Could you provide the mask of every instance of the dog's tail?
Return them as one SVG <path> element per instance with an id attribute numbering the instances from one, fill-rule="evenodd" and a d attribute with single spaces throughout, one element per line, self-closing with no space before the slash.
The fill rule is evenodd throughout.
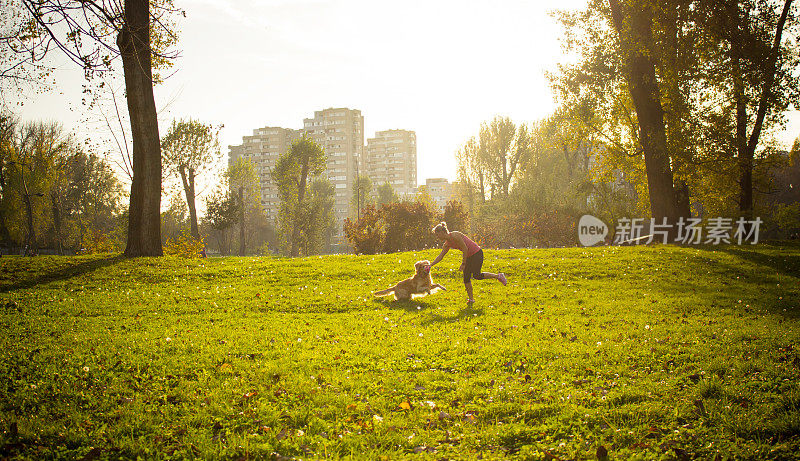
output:
<path id="1" fill-rule="evenodd" d="M 385 290 L 377 291 L 379 292 L 373 292 L 374 296 L 385 296 L 392 293 L 394 291 L 394 287 L 392 287 Z"/>

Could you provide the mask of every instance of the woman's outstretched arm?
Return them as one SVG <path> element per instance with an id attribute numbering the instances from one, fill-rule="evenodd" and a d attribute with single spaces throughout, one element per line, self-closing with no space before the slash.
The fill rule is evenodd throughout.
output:
<path id="1" fill-rule="evenodd" d="M 444 246 L 442 250 L 438 256 L 431 263 L 431 267 L 432 267 L 439 262 L 440 262 L 445 255 L 449 250 L 449 246 Z"/>

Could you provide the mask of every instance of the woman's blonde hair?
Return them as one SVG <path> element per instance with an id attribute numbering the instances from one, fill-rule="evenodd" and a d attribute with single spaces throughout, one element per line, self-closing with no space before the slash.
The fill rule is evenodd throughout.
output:
<path id="1" fill-rule="evenodd" d="M 449 233 L 447 226 L 445 222 L 441 222 L 435 226 L 432 230 L 433 233 L 436 233 L 442 231 L 446 233 Z"/>

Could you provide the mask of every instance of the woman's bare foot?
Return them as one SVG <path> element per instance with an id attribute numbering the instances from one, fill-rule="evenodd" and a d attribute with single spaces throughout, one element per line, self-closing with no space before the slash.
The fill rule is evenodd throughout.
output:
<path id="1" fill-rule="evenodd" d="M 506 277 L 504 273 L 499 273 L 498 276 L 497 280 L 505 286 L 506 286 L 507 282 L 507 281 Z"/>

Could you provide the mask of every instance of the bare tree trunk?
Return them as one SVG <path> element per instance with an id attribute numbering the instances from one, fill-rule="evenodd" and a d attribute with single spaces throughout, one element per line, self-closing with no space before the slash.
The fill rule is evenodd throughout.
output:
<path id="1" fill-rule="evenodd" d="M 609 0 L 613 20 L 626 54 L 627 80 L 636 111 L 640 134 L 640 141 L 644 154 L 652 217 L 658 219 L 667 218 L 668 222 L 675 222 L 677 218 L 676 200 L 665 131 L 664 115 L 653 61 L 644 51 L 652 48 L 652 11 L 649 6 L 638 4 L 634 6 L 627 6 L 628 17 L 624 17 L 619 0 Z"/>
<path id="2" fill-rule="evenodd" d="M 33 224 L 32 205 L 30 195 L 27 191 L 27 187 L 24 187 L 23 196 L 26 213 L 26 219 L 27 229 L 25 245 L 25 255 L 34 255 L 36 252 L 36 239 L 35 228 Z"/>
<path id="3" fill-rule="evenodd" d="M 133 175 L 131 188 L 127 243 L 125 253 L 128 257 L 162 255 L 160 219 L 161 185 L 161 156 L 157 117 L 152 85 L 151 55 L 149 29 L 149 0 L 125 0 L 124 10 L 125 20 L 117 40 L 122 60 L 126 87 L 126 95 L 131 125 L 133 152 Z"/>

